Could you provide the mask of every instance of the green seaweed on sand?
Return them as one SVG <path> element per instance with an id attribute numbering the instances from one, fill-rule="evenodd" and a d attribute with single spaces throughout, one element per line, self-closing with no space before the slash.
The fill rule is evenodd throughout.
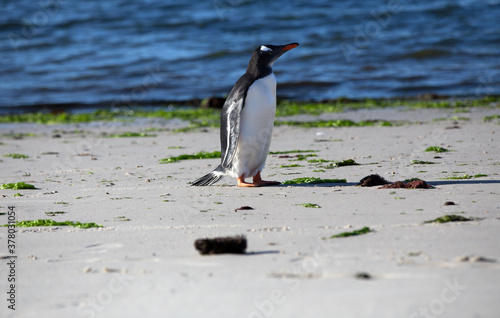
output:
<path id="1" fill-rule="evenodd" d="M 34 185 L 28 184 L 24 182 L 18 182 L 14 183 L 6 183 L 0 186 L 0 189 L 10 189 L 15 190 L 32 189 L 36 189 L 36 187 Z"/>
<path id="2" fill-rule="evenodd" d="M 329 237 L 330 239 L 335 238 L 339 238 L 353 236 L 361 235 L 373 232 L 369 227 L 363 227 L 363 228 L 349 232 L 343 232 Z"/>
<path id="3" fill-rule="evenodd" d="M 26 137 L 34 137 L 38 136 L 34 133 L 26 132 L 19 132 L 13 133 L 15 132 L 11 132 L 9 133 L 5 133 L 1 135 L 3 137 L 15 139 L 22 139 Z"/>
<path id="4" fill-rule="evenodd" d="M 458 180 L 469 179 L 476 178 L 485 177 L 489 176 L 485 174 L 481 174 L 471 175 L 466 174 L 462 176 L 454 176 L 443 178 L 440 179 L 445 180 Z"/>
<path id="5" fill-rule="evenodd" d="M 84 123 L 94 121 L 110 121 L 115 119 L 115 114 L 108 110 L 100 110 L 90 113 L 73 114 L 67 113 L 51 113 L 41 112 L 27 113 L 4 115 L 0 116 L 0 123 L 18 123 L 25 122 L 43 124 L 56 124 L 79 123 Z"/>
<path id="6" fill-rule="evenodd" d="M 85 223 L 69 221 L 59 222 L 49 219 L 40 219 L 38 220 L 33 220 L 17 221 L 15 224 L 16 227 L 29 227 L 52 226 L 70 226 L 87 229 L 88 228 L 95 228 L 104 227 L 93 222 L 89 223 Z M 7 226 L 9 225 L 5 225 L 3 226 Z"/>
<path id="7" fill-rule="evenodd" d="M 48 211 L 50 212 L 45 212 L 45 214 L 49 216 L 53 216 L 61 214 L 65 214 L 67 212 L 61 211 Z"/>
<path id="8" fill-rule="evenodd" d="M 281 165 L 280 168 L 287 168 L 300 167 L 304 167 L 301 165 L 295 164 L 292 164 L 288 165 Z"/>
<path id="9" fill-rule="evenodd" d="M 316 150 L 290 150 L 286 151 L 271 151 L 268 153 L 272 155 L 279 154 L 283 154 L 300 153 L 313 153 L 318 151 Z"/>
<path id="10" fill-rule="evenodd" d="M 305 203 L 303 204 L 298 204 L 298 205 L 308 208 L 320 208 L 322 207 L 317 204 L 311 203 Z"/>
<path id="11" fill-rule="evenodd" d="M 52 113 L 45 111 L 0 115 L 0 123 L 12 123 L 27 122 L 45 124 L 55 124 L 86 123 L 94 121 L 124 121 L 136 118 L 159 118 L 167 120 L 176 118 L 188 121 L 190 125 L 189 129 L 200 127 L 218 127 L 220 119 L 220 109 L 196 107 L 201 103 L 198 101 L 171 102 L 181 107 L 164 107 L 153 110 L 139 107 L 132 109 L 128 107 L 115 109 L 102 109 L 87 113 L 76 113 L 62 112 Z M 324 113 L 340 112 L 348 110 L 405 107 L 412 109 L 427 108 L 441 108 L 457 110 L 461 110 L 473 107 L 499 107 L 500 96 L 486 96 L 481 98 L 465 99 L 442 99 L 438 98 L 432 99 L 368 99 L 352 100 L 344 98 L 322 102 L 280 100 L 277 106 L 276 117 L 299 115 L 299 114 L 318 115 Z M 384 124 L 383 120 L 373 124 L 368 121 L 364 122 L 371 125 Z"/>
<path id="12" fill-rule="evenodd" d="M 439 163 L 429 161 L 419 160 L 413 160 L 412 159 L 411 164 L 419 164 L 423 165 L 428 164 L 437 164 Z"/>
<path id="13" fill-rule="evenodd" d="M 325 167 L 325 168 L 330 169 L 346 166 L 349 166 L 360 165 L 357 163 L 352 159 L 347 159 L 345 160 L 332 163 Z"/>
<path id="14" fill-rule="evenodd" d="M 122 132 L 124 133 L 111 134 L 106 136 L 106 137 L 111 138 L 119 138 L 138 137 L 154 137 L 158 136 L 154 134 L 150 134 L 142 132 Z"/>
<path id="15" fill-rule="evenodd" d="M 467 121 L 471 119 L 467 117 L 452 116 L 454 117 L 448 118 L 443 117 L 439 118 L 436 118 L 432 121 Z"/>
<path id="16" fill-rule="evenodd" d="M 305 128 L 332 127 L 347 127 L 384 126 L 394 126 L 395 124 L 391 122 L 383 120 L 370 120 L 355 122 L 351 120 L 340 119 L 338 120 L 330 120 L 326 121 L 322 120 L 318 121 L 283 121 L 277 120 L 275 123 L 276 126 L 284 125 L 291 126 L 295 126 Z"/>
<path id="17" fill-rule="evenodd" d="M 15 153 L 9 153 L 11 154 L 6 154 L 2 156 L 5 157 L 10 157 L 14 159 L 25 159 L 30 157 L 27 155 Z"/>
<path id="18" fill-rule="evenodd" d="M 287 185 L 288 184 L 312 184 L 333 183 L 346 183 L 346 179 L 324 179 L 313 177 L 303 177 L 301 178 L 297 178 L 283 182 L 283 184 Z"/>
<path id="19" fill-rule="evenodd" d="M 167 129 L 165 128 L 150 127 L 148 128 L 143 129 L 144 132 L 158 132 L 167 131 Z"/>
<path id="20" fill-rule="evenodd" d="M 483 122 L 490 122 L 495 119 L 500 119 L 500 115 L 489 115 L 491 116 L 486 116 L 483 118 Z"/>
<path id="21" fill-rule="evenodd" d="M 313 153 L 311 154 L 305 154 L 307 155 L 300 154 L 296 155 L 296 159 L 290 160 L 291 161 L 303 161 L 308 159 L 306 158 L 313 157 L 317 157 L 317 155 Z"/>
<path id="22" fill-rule="evenodd" d="M 429 223 L 439 223 L 458 222 L 463 222 L 475 220 L 472 218 L 467 218 L 462 216 L 456 215 L 444 215 L 446 216 L 439 217 L 435 219 L 426 221 L 425 220 L 424 224 Z"/>
<path id="23" fill-rule="evenodd" d="M 302 114 L 317 115 L 323 113 L 342 112 L 347 110 L 364 109 L 389 108 L 404 106 L 410 109 L 436 108 L 460 110 L 471 107 L 484 107 L 499 106 L 500 96 L 485 96 L 480 98 L 464 99 L 430 99 L 426 98 L 408 99 L 367 99 L 353 100 L 344 98 L 340 98 L 324 102 L 306 102 L 283 100 L 278 104 L 276 116 L 290 116 Z"/>
<path id="24" fill-rule="evenodd" d="M 59 124 L 86 123 L 96 121 L 129 121 L 135 118 L 161 118 L 167 120 L 177 118 L 183 120 L 189 121 L 192 127 L 198 127 L 217 126 L 220 119 L 220 111 L 215 109 L 206 109 L 194 107 L 187 107 L 177 108 L 173 107 L 168 109 L 146 110 L 141 108 L 133 109 L 103 109 L 88 113 L 73 113 L 65 112 L 55 114 L 41 111 L 33 113 L 12 114 L 6 115 L 0 115 L 0 123 L 15 123 L 26 122 L 44 124 Z"/>
<path id="25" fill-rule="evenodd" d="M 113 221 L 119 221 L 124 222 L 131 221 L 131 219 L 130 219 L 125 216 L 118 216 L 116 217 L 115 217 Z"/>
<path id="26" fill-rule="evenodd" d="M 306 161 L 309 163 L 323 163 L 330 162 L 329 160 L 321 159 L 313 159 Z"/>
<path id="27" fill-rule="evenodd" d="M 183 154 L 178 156 L 161 159 L 160 158 L 160 163 L 164 164 L 165 163 L 171 163 L 178 162 L 182 160 L 206 159 L 212 159 L 219 158 L 221 157 L 221 153 L 220 151 L 208 152 L 203 151 L 198 153 L 192 154 Z"/>
<path id="28" fill-rule="evenodd" d="M 434 152 L 439 153 L 447 152 L 451 151 L 447 149 L 439 146 L 431 146 L 426 149 L 425 148 L 425 152 Z"/>

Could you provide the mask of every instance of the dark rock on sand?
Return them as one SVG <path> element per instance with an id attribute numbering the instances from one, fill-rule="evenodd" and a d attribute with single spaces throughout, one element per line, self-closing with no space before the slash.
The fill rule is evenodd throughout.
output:
<path id="1" fill-rule="evenodd" d="M 241 235 L 242 236 L 210 238 L 197 239 L 194 244 L 195 248 L 203 255 L 222 254 L 226 253 L 239 254 L 244 254 L 247 246 L 247 242 L 246 237 Z"/>
<path id="2" fill-rule="evenodd" d="M 369 187 L 381 185 L 385 185 L 390 183 L 382 177 L 377 174 L 372 174 L 361 179 L 359 183 L 358 182 L 358 186 L 367 187 Z"/>

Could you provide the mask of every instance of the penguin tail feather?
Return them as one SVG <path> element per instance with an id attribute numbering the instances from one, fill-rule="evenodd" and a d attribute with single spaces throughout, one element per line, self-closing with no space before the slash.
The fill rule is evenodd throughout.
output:
<path id="1" fill-rule="evenodd" d="M 192 182 L 191 186 L 208 186 L 213 184 L 220 180 L 225 174 L 222 172 L 223 168 L 219 165 L 216 169 L 202 177 Z"/>

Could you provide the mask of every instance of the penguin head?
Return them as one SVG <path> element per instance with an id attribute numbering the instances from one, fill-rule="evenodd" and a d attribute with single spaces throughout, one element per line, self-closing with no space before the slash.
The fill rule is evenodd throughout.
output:
<path id="1" fill-rule="evenodd" d="M 272 69 L 274 62 L 282 55 L 288 51 L 298 46 L 298 43 L 291 43 L 284 45 L 273 45 L 267 44 L 256 48 L 253 53 L 249 65 L 249 69 L 254 69 L 260 71 Z"/>

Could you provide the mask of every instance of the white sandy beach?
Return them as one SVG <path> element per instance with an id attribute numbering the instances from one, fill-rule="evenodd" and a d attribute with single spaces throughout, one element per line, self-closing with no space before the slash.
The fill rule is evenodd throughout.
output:
<path id="1" fill-rule="evenodd" d="M 500 314 L 500 151 L 498 119 L 484 123 L 484 116 L 500 114 L 498 108 L 477 108 L 465 113 L 455 113 L 451 110 L 413 110 L 397 109 L 365 110 L 322 115 L 321 119 L 373 119 L 404 120 L 412 123 L 389 127 L 303 128 L 284 126 L 275 127 L 271 151 L 315 150 L 313 159 L 338 160 L 353 159 L 360 164 L 315 172 L 328 163 L 309 163 L 269 154 L 263 178 L 281 182 L 300 177 L 347 179 L 345 184 L 298 185 L 257 188 L 237 188 L 235 179 L 225 178 L 217 186 L 191 187 L 189 183 L 216 167 L 218 159 L 189 160 L 159 165 L 160 158 L 220 149 L 218 129 L 179 133 L 168 130 L 184 123 L 143 119 L 133 123 L 96 123 L 77 125 L 0 124 L 0 155 L 17 153 L 29 156 L 25 159 L 1 158 L 1 184 L 22 181 L 36 186 L 37 190 L 0 190 L 0 212 L 7 213 L 9 206 L 14 206 L 17 220 L 52 219 L 58 221 L 94 222 L 104 227 L 85 229 L 64 226 L 16 228 L 16 311 L 7 308 L 8 274 L 7 227 L 0 229 L 1 290 L 0 317 L 364 317 L 442 317 L 495 318 Z M 248 242 L 247 255 L 200 256 L 192 244 L 197 238 L 245 234 Z M 383 189 L 356 186 L 360 179 L 377 173 L 391 182 L 420 177 L 435 189 Z M 149 127 L 157 137 L 104 138 L 101 133 L 140 132 Z M 474 219 L 468 222 L 429 224 L 422 223 L 451 213 Z M 366 226 L 374 232 L 359 236 L 325 239 L 335 234 L 360 229 Z M 444 153 L 423 152 L 428 146 L 441 146 L 452 151 Z M 437 164 L 413 165 L 411 160 L 433 161 Z M 33 133 L 18 140 L 5 134 Z M 487 175 L 450 181 L 445 177 Z M 305 208 L 304 203 L 318 204 L 321 208 Z M 241 206 L 251 206 L 254 210 L 234 211 Z M 7 215 L 0 215 L 0 224 L 7 224 Z M 65 212 L 50 217 L 44 212 Z M 281 168 L 295 163 L 302 167 Z M 463 118 L 455 122 L 453 116 Z"/>

